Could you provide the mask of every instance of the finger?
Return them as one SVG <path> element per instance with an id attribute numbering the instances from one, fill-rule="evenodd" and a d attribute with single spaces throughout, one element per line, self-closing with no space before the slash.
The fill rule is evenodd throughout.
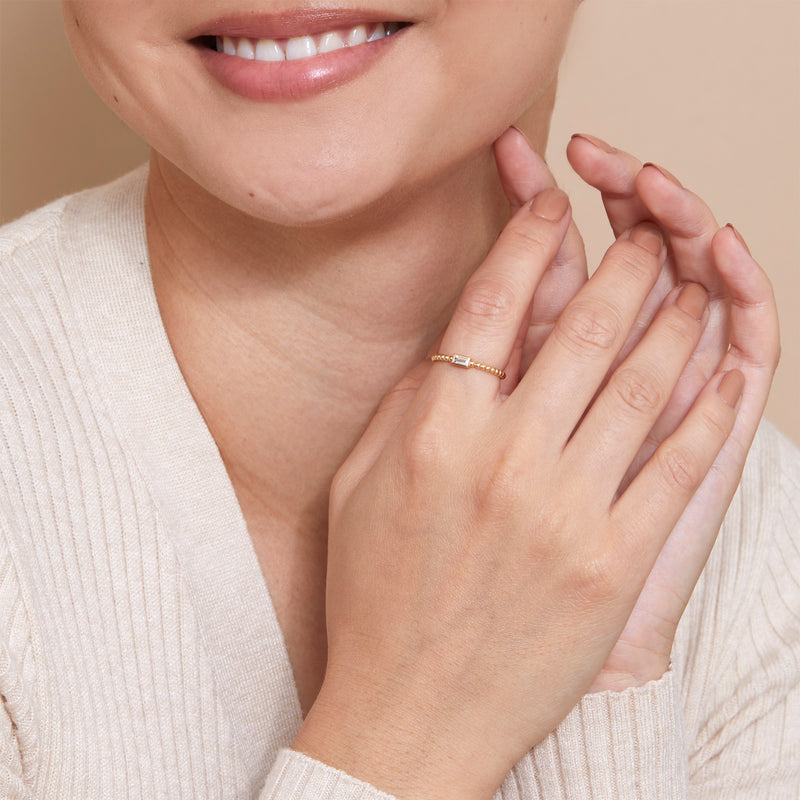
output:
<path id="1" fill-rule="evenodd" d="M 712 245 L 715 261 L 728 289 L 731 303 L 731 330 L 729 358 L 735 362 L 752 370 L 770 373 L 774 371 L 780 354 L 780 338 L 775 297 L 769 278 L 752 256 L 744 240 L 735 228 L 729 224 L 718 231 L 713 238 Z"/>
<path id="2" fill-rule="evenodd" d="M 719 270 L 725 281 L 731 297 L 730 347 L 721 364 L 721 370 L 739 370 L 746 376 L 746 384 L 737 425 L 732 436 L 738 448 L 738 455 L 743 461 L 762 415 L 780 355 L 780 337 L 776 304 L 773 290 L 768 277 L 751 255 L 744 241 L 733 226 L 726 226 L 715 235 L 712 245 Z"/>
<path id="3" fill-rule="evenodd" d="M 515 351 L 512 360 L 523 374 L 550 332 L 557 318 L 567 303 L 585 282 L 588 276 L 584 244 L 574 220 L 571 220 L 565 239 L 558 253 L 545 272 L 535 292 L 527 328 L 521 342 L 522 351 Z M 535 152 L 522 132 L 512 126 L 495 142 L 494 149 L 501 184 L 508 199 L 513 214 L 542 189 L 556 186 L 555 180 L 543 159 Z"/>
<path id="4" fill-rule="evenodd" d="M 614 373 L 588 412 L 567 446 L 565 457 L 579 461 L 592 485 L 605 489 L 610 497 L 614 495 L 646 437 L 668 402 L 678 380 L 700 338 L 708 310 L 708 294 L 699 284 L 687 284 L 670 302 L 666 302 L 640 344 Z"/>
<path id="5" fill-rule="evenodd" d="M 650 212 L 639 196 L 635 182 L 636 178 L 642 167 L 641 161 L 624 151 L 615 148 L 598 138 L 587 134 L 575 134 L 567 147 L 567 156 L 571 165 L 578 175 L 587 183 L 600 191 L 609 221 L 615 236 L 641 222 L 651 218 Z"/>
<path id="6" fill-rule="evenodd" d="M 593 276 L 566 307 L 541 351 L 509 400 L 509 412 L 527 416 L 534 410 L 541 423 L 535 427 L 564 445 L 588 406 L 627 337 L 641 306 L 655 282 L 666 257 L 666 249 L 659 230 L 649 223 L 643 223 L 619 239 L 609 250 Z"/>
<path id="7" fill-rule="evenodd" d="M 636 178 L 642 167 L 640 160 L 626 152 L 615 148 L 599 138 L 586 134 L 574 134 L 567 148 L 567 156 L 576 173 L 587 183 L 600 191 L 610 224 L 616 236 L 643 221 L 655 219 L 641 199 L 636 186 Z M 616 362 L 620 363 L 640 340 L 667 296 L 677 283 L 672 264 L 668 261 L 644 304 L 628 339 Z M 703 384 L 707 381 L 710 375 L 706 375 Z"/>
<path id="8" fill-rule="evenodd" d="M 612 516 L 626 532 L 625 541 L 621 543 L 632 563 L 640 563 L 646 567 L 654 563 L 668 536 L 710 470 L 733 428 L 745 380 L 742 373 L 735 370 L 714 377 L 701 394 L 678 429 L 662 443 L 632 483 L 612 507 Z"/>
<path id="9" fill-rule="evenodd" d="M 564 241 L 559 251 L 546 270 L 535 291 L 521 356 L 521 372 L 525 372 L 551 332 L 558 318 L 568 303 L 588 280 L 588 272 L 584 244 L 576 225 L 571 221 Z"/>
<path id="10" fill-rule="evenodd" d="M 703 284 L 709 292 L 712 298 L 725 297 L 725 285 L 717 271 L 711 248 L 711 242 L 719 227 L 711 210 L 698 196 L 684 188 L 676 178 L 664 169 L 653 164 L 646 164 L 636 178 L 636 189 L 652 216 L 667 232 L 678 281 L 683 282 L 691 281 Z"/>
<path id="11" fill-rule="evenodd" d="M 544 189 L 555 187 L 556 183 L 548 167 L 540 155 L 536 153 L 523 133 L 515 127 L 510 127 L 494 142 L 494 153 L 501 185 L 510 203 L 512 215 Z"/>
<path id="12" fill-rule="evenodd" d="M 539 193 L 533 201 L 520 209 L 503 231 L 485 260 L 465 286 L 451 321 L 443 336 L 442 351 L 444 355 L 460 355 L 497 369 L 505 369 L 521 324 L 530 305 L 535 287 L 562 244 L 570 218 L 568 197 L 561 190 L 553 188 Z M 498 396 L 499 384 L 495 377 L 477 369 L 457 370 L 446 364 L 437 365 L 430 375 L 442 389 L 469 386 L 476 390 L 470 396 L 479 402 L 482 398 Z"/>
<path id="13" fill-rule="evenodd" d="M 742 458 L 746 452 L 761 417 L 779 355 L 780 347 L 775 299 L 768 277 L 754 260 L 741 237 L 731 225 L 718 230 L 712 240 L 712 251 L 716 269 L 726 284 L 726 290 L 731 295 L 729 304 L 725 303 L 724 314 L 730 314 L 730 326 L 727 319 L 720 320 L 720 303 L 710 305 L 709 319 L 699 345 L 682 375 L 670 401 L 669 408 L 657 421 L 622 484 L 623 488 L 632 480 L 657 447 L 679 424 L 703 387 L 715 371 L 738 369 L 746 375 L 746 388 L 731 440 L 726 447 L 726 454 L 736 448 Z M 704 342 L 713 338 L 713 352 L 707 351 Z"/>

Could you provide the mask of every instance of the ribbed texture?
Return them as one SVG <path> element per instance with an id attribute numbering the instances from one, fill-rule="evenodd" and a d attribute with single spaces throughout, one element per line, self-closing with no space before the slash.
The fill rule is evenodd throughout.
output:
<path id="1" fill-rule="evenodd" d="M 0 798 L 171 798 L 260 798 L 264 800 L 386 800 L 386 794 L 289 749 L 302 720 L 281 632 L 224 465 L 181 377 L 159 319 L 149 274 L 143 216 L 144 168 L 114 184 L 59 202 L 0 231 L 0 786 Z M 800 455 L 773 428 L 763 427 L 721 537 L 678 632 L 671 673 L 640 689 L 585 697 L 552 735 L 516 766 L 499 791 L 500 800 L 704 798 L 800 798 Z"/>

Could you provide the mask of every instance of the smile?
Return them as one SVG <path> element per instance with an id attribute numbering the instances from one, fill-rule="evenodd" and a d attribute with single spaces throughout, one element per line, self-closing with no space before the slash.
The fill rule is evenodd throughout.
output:
<path id="1" fill-rule="evenodd" d="M 406 24 L 398 22 L 380 22 L 376 24 L 365 25 L 361 24 L 349 29 L 328 31 L 316 36 L 306 35 L 285 39 L 253 39 L 244 37 L 236 38 L 225 36 L 214 37 L 217 52 L 251 61 L 270 62 L 291 61 L 309 58 L 381 40 L 398 32 Z"/>
<path id="2" fill-rule="evenodd" d="M 404 21 L 383 21 L 378 16 L 350 11 L 319 12 L 277 16 L 230 18 L 209 23 L 189 39 L 202 63 L 219 85 L 239 96 L 250 100 L 266 102 L 298 101 L 326 92 L 356 79 L 390 56 L 389 52 L 403 51 L 402 44 L 415 24 Z"/>

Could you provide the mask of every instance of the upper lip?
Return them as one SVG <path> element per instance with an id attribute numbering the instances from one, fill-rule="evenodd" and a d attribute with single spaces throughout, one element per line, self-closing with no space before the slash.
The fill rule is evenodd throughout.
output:
<path id="1" fill-rule="evenodd" d="M 358 25 L 382 22 L 412 22 L 407 19 L 398 19 L 396 11 L 373 9 L 343 8 L 306 8 L 301 7 L 266 14 L 262 11 L 238 12 L 224 15 L 204 23 L 193 30 L 187 38 L 192 39 L 202 36 L 225 36 L 233 38 L 268 39 L 285 39 L 307 35 L 318 35 L 329 31 L 354 27 Z"/>

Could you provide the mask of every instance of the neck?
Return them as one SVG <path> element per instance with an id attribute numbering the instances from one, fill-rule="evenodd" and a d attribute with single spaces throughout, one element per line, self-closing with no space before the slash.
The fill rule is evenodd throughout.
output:
<path id="1" fill-rule="evenodd" d="M 148 238 L 156 293 L 165 327 L 187 383 L 217 443 L 246 515 L 281 521 L 292 528 L 323 530 L 327 515 L 327 494 L 332 476 L 356 442 L 384 393 L 424 355 L 448 320 L 463 284 L 481 261 L 508 215 L 489 152 L 425 190 L 336 224 L 289 230 L 254 220 L 216 200 L 155 153 L 152 158 L 147 201 Z"/>

